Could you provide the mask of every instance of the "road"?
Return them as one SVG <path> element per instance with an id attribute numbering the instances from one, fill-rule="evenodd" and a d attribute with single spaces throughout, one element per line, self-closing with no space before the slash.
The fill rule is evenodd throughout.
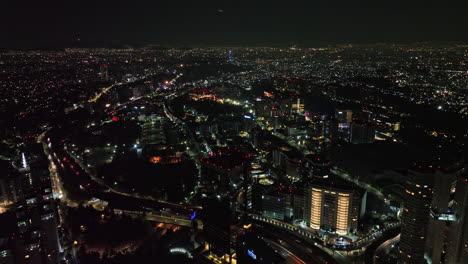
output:
<path id="1" fill-rule="evenodd" d="M 69 206 L 77 206 L 78 204 L 93 205 L 93 197 L 111 203 L 113 208 L 129 214 L 133 214 L 133 216 L 146 214 L 149 220 L 184 226 L 192 225 L 188 217 L 194 210 L 199 210 L 198 206 L 195 208 L 182 205 L 150 200 L 144 200 L 117 192 L 110 192 L 108 187 L 104 186 L 97 182 L 88 174 L 87 169 L 83 169 L 83 164 L 79 164 L 64 148 L 64 143 L 58 140 L 50 139 L 50 144 L 44 143 L 45 154 L 47 153 L 51 163 L 52 172 L 51 177 L 53 182 L 53 186 L 56 196 Z M 84 201 L 75 201 L 68 195 L 71 191 L 76 194 L 81 193 L 83 197 L 89 197 Z M 144 210 L 143 207 L 153 209 L 149 214 L 148 210 Z M 159 210 L 161 214 L 156 213 Z"/>
<path id="2" fill-rule="evenodd" d="M 263 239 L 266 243 L 266 244 L 272 248 L 278 253 L 286 260 L 288 264 L 305 264 L 308 262 L 306 262 L 302 259 L 298 257 L 293 253 L 284 247 L 277 243 L 271 240 L 264 238 Z M 308 263 L 312 263 L 314 262 L 310 262 Z M 277 241 L 280 243 L 282 242 Z"/>
<path id="3" fill-rule="evenodd" d="M 384 245 L 388 245 L 391 243 L 386 243 L 390 240 L 394 239 L 399 236 L 400 231 L 399 229 L 395 229 L 389 232 L 388 232 L 381 237 L 365 248 L 364 263 L 369 264 L 373 264 L 374 262 L 377 251 L 382 252 L 382 247 L 379 251 L 380 246 L 384 244 L 383 248 L 387 247 Z M 379 257 L 380 255 L 382 253 L 379 253 Z"/>
<path id="4" fill-rule="evenodd" d="M 281 244 L 281 245 L 305 261 L 308 259 L 312 258 L 314 262 L 305 262 L 308 263 L 320 263 L 349 264 L 348 260 L 343 256 L 337 252 L 320 246 L 320 241 L 315 240 L 301 236 L 292 231 L 267 223 L 259 221 L 254 221 L 255 225 L 262 228 L 258 231 L 266 237 Z"/>
<path id="5" fill-rule="evenodd" d="M 380 245 L 375 251 L 374 255 L 373 256 L 373 264 L 379 264 L 382 260 L 382 263 L 386 263 L 387 262 L 383 262 L 385 255 L 386 257 L 389 253 L 395 246 L 400 240 L 400 234 L 398 234 L 398 235 L 392 238 L 387 240 Z"/>
<path id="6" fill-rule="evenodd" d="M 159 222 L 164 223 L 188 227 L 192 227 L 192 222 L 189 218 L 187 215 L 187 217 L 183 217 L 176 215 L 164 215 L 160 213 L 149 212 L 133 211 L 128 210 L 114 209 L 115 214 L 124 214 L 132 217 L 139 218 L 144 218 L 149 221 Z"/>

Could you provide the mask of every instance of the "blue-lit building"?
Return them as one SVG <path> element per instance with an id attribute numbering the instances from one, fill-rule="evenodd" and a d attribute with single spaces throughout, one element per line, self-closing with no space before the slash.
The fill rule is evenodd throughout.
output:
<path id="1" fill-rule="evenodd" d="M 228 62 L 233 62 L 234 60 L 232 50 L 229 50 L 228 53 Z"/>

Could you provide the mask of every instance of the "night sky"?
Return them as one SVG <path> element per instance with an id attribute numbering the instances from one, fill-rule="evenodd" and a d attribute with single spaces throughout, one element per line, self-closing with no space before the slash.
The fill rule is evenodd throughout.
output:
<path id="1" fill-rule="evenodd" d="M 153 1 L 65 0 L 4 0 L 0 9 L 0 27 L 3 32 L 0 36 L 0 45 L 10 47 L 29 47 L 45 45 L 67 45 L 80 39 L 80 43 L 110 42 L 114 43 L 178 45 L 221 45 L 226 46 L 249 45 L 265 45 L 269 46 L 298 44 L 304 46 L 349 43 L 444 41 L 468 42 L 468 1 L 431 1 L 409 0 L 385 1 L 381 0 L 369 1 L 317 1 L 313 0 L 305 1 L 287 0 L 281 1 L 245 0 L 191 1 Z"/>

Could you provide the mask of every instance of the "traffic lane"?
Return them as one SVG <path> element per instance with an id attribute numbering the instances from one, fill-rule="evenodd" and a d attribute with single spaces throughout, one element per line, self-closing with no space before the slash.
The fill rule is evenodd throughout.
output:
<path id="1" fill-rule="evenodd" d="M 398 235 L 388 240 L 387 240 L 378 247 L 375 251 L 373 258 L 373 263 L 376 264 L 380 262 L 385 262 L 385 258 L 396 245 L 400 240 L 400 234 L 398 234 Z"/>
<path id="2" fill-rule="evenodd" d="M 396 236 L 400 233 L 400 229 L 394 229 L 389 231 L 382 236 L 366 247 L 364 258 L 365 263 L 368 264 L 373 264 L 374 262 L 374 256 L 376 251 L 378 247 L 386 241 Z"/>
<path id="3" fill-rule="evenodd" d="M 275 237 L 280 244 L 282 246 L 289 250 L 302 259 L 307 259 L 306 263 L 334 263 L 334 259 L 324 252 L 317 248 L 313 245 L 304 245 L 300 240 L 281 236 L 281 238 Z M 277 232 L 267 231 L 272 237 L 276 236 Z M 316 250 L 312 249 L 315 248 Z M 291 236 L 291 234 L 288 235 Z"/>
<path id="4" fill-rule="evenodd" d="M 271 247 L 278 253 L 290 264 L 306 264 L 308 263 L 298 257 L 288 250 L 282 246 L 275 242 L 271 240 L 264 238 L 263 239 L 267 245 Z"/>
<path id="5" fill-rule="evenodd" d="M 289 232 L 282 230 L 278 228 L 265 225 L 260 225 L 259 232 L 260 233 L 273 240 L 279 242 L 280 245 L 286 248 L 302 259 L 312 259 L 314 262 L 311 263 L 318 263 L 339 264 L 331 256 L 310 242 L 298 236 L 291 238 L 293 235 Z"/>
<path id="6" fill-rule="evenodd" d="M 171 213 L 182 216 L 189 215 L 193 212 L 193 209 L 183 205 L 174 205 L 162 203 L 155 201 L 143 200 L 133 197 L 126 196 L 110 192 L 108 192 L 108 189 L 95 182 L 74 160 L 66 151 L 62 149 L 63 145 L 60 143 L 53 145 L 58 146 L 54 149 L 50 148 L 50 152 L 56 154 L 56 158 L 52 155 L 53 160 L 54 160 L 59 173 L 63 177 L 67 177 L 66 181 L 68 188 L 72 188 L 76 191 L 83 191 L 89 195 L 109 202 L 113 207 L 123 209 L 142 210 L 144 206 L 154 208 L 154 210 L 166 210 L 170 209 Z"/>

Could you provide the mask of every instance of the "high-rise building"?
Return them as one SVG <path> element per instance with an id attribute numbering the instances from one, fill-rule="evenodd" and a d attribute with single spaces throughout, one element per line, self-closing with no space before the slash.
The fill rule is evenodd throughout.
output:
<path id="1" fill-rule="evenodd" d="M 353 186 L 349 186 L 342 184 L 338 185 L 335 181 L 316 179 L 308 188 L 305 199 L 307 204 L 304 214 L 304 219 L 312 229 L 319 230 L 325 230 L 330 232 L 334 232 L 339 235 L 345 235 L 358 229 L 358 220 L 360 216 L 361 207 L 365 206 L 365 195 Z"/>
<path id="2" fill-rule="evenodd" d="M 442 263 L 443 253 L 445 250 L 447 239 L 448 224 L 453 215 L 450 207 L 451 199 L 456 182 L 457 170 L 440 170 L 440 169 L 435 172 L 434 178 L 432 200 L 430 210 L 430 216 L 428 226 L 426 249 L 427 258 L 431 259 L 432 263 Z"/>
<path id="3" fill-rule="evenodd" d="M 303 99 L 297 98 L 291 105 L 291 113 L 303 114 L 304 112 L 304 103 Z"/>
<path id="4" fill-rule="evenodd" d="M 468 263 L 468 168 L 465 168 L 463 172 L 459 176 L 456 185 L 456 190 L 453 203 L 453 208 L 454 218 L 455 218 L 450 227 L 449 236 L 447 246 L 445 263 L 456 264 Z"/>
<path id="5" fill-rule="evenodd" d="M 52 197 L 52 191 L 50 187 L 45 189 L 37 190 L 37 194 L 31 195 L 17 203 L 13 208 L 3 214 L 0 214 L 0 221 L 2 224 L 2 229 L 0 233 L 0 263 L 31 264 L 54 264 L 59 263 L 59 256 L 60 256 L 56 205 Z"/>
<path id="6" fill-rule="evenodd" d="M 326 138 L 328 142 L 330 142 L 334 143 L 336 140 L 336 139 L 338 132 L 338 124 L 336 120 L 328 118 L 329 119 L 324 120 L 323 133 L 324 137 Z"/>
<path id="7" fill-rule="evenodd" d="M 350 141 L 350 128 L 352 120 L 353 115 L 353 111 L 351 110 L 336 110 L 335 113 L 335 118 L 338 124 L 337 134 L 337 138 L 348 142 Z"/>
<path id="8" fill-rule="evenodd" d="M 304 161 L 302 164 L 303 177 L 311 178 L 315 177 L 322 178 L 328 178 L 330 174 L 331 164 L 330 160 L 321 155 L 313 154 L 309 154 L 304 157 Z"/>
<path id="9" fill-rule="evenodd" d="M 232 220 L 232 213 L 229 205 L 229 201 L 224 199 L 219 200 L 217 199 L 208 198 L 203 201 L 203 210 L 202 214 L 203 222 L 203 234 L 206 240 L 210 252 L 219 256 L 223 256 L 230 253 L 232 249 L 232 240 L 230 227 Z"/>
<path id="10" fill-rule="evenodd" d="M 412 168 L 408 172 L 407 179 L 405 184 L 406 190 L 404 205 L 401 223 L 401 232 L 399 252 L 399 263 L 408 264 L 424 264 L 425 260 L 424 256 L 425 252 L 426 236 L 429 219 L 430 207 L 433 181 L 435 170 L 432 165 L 424 163 L 414 163 Z"/>
<path id="11" fill-rule="evenodd" d="M 349 128 L 352 121 L 353 111 L 351 110 L 336 110 L 335 113 L 335 119 L 337 120 L 338 124 L 338 129 L 340 130 L 344 129 Z"/>
<path id="12" fill-rule="evenodd" d="M 234 60 L 232 50 L 229 50 L 228 53 L 228 62 L 233 62 Z"/>
<path id="13" fill-rule="evenodd" d="M 263 216 L 280 220 L 290 220 L 293 214 L 293 210 L 291 200 L 291 196 L 280 193 L 274 193 L 276 194 L 270 193 L 272 194 L 266 194 L 262 195 L 262 214 Z"/>
<path id="14" fill-rule="evenodd" d="M 100 74 L 101 80 L 107 81 L 108 79 L 109 81 L 108 68 L 107 64 L 101 64 L 100 69 L 99 76 Z"/>
<path id="15" fill-rule="evenodd" d="M 375 127 L 372 123 L 366 122 L 360 122 L 356 121 L 351 124 L 351 143 L 356 144 L 367 144 L 371 143 L 375 141 Z"/>

